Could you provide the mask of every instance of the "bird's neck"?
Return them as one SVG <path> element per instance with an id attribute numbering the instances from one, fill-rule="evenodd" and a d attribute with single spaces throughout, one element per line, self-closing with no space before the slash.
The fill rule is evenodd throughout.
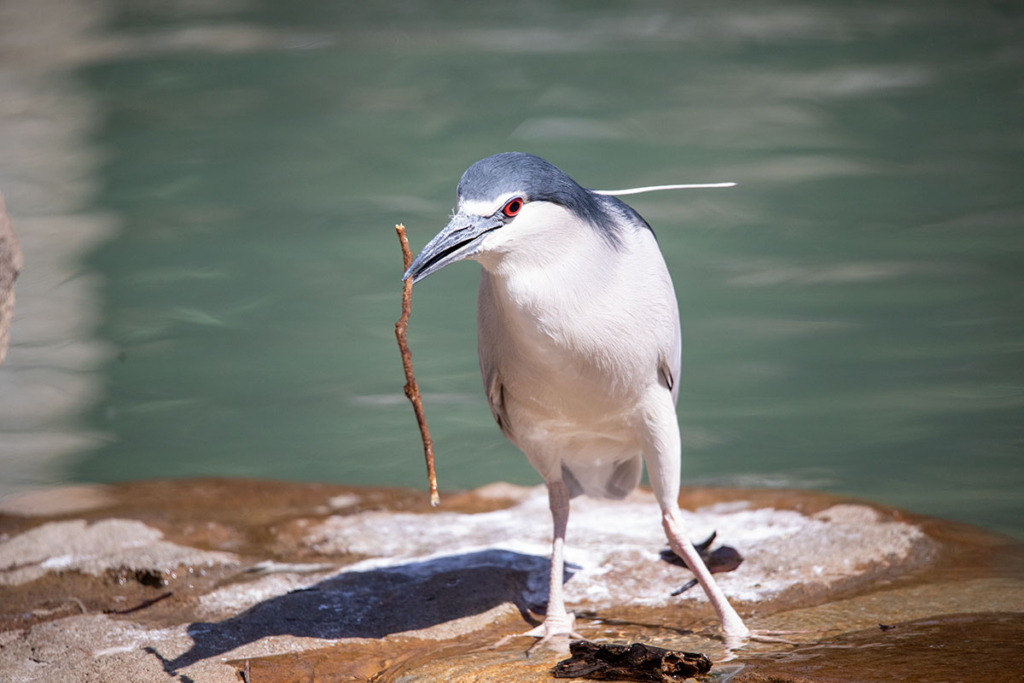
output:
<path id="1" fill-rule="evenodd" d="M 537 258 L 523 258 L 519 253 L 507 255 L 496 262 L 484 263 L 485 277 L 497 308 L 509 322 L 508 329 L 533 329 L 557 337 L 568 321 L 578 320 L 581 315 L 587 318 L 604 315 L 601 311 L 609 310 L 609 297 L 614 288 L 608 286 L 620 276 L 617 260 L 607 253 L 613 248 L 591 233 L 587 239 L 582 239 L 570 246 L 547 252 Z M 598 268 L 594 264 L 606 264 Z"/>

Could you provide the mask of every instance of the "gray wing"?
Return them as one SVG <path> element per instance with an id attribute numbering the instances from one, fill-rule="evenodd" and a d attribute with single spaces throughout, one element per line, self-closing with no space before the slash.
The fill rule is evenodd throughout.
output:
<path id="1" fill-rule="evenodd" d="M 485 371 L 481 363 L 481 371 L 484 379 L 487 398 L 492 415 L 500 428 L 507 438 L 512 439 L 511 425 L 505 405 L 505 393 L 500 374 L 497 370 Z"/>
<path id="2" fill-rule="evenodd" d="M 481 268 L 481 283 L 478 295 L 477 317 L 478 327 L 478 351 L 481 374 L 486 396 L 492 415 L 506 437 L 512 440 L 512 431 L 506 404 L 505 389 L 497 362 L 497 341 L 502 338 L 501 324 L 497 316 L 493 314 L 494 306 L 484 305 L 484 301 L 492 296 L 489 285 L 487 271 Z"/>
<path id="3" fill-rule="evenodd" d="M 681 374 L 681 331 L 677 317 L 673 334 L 670 341 L 662 348 L 658 370 L 658 375 L 660 383 L 671 391 L 674 403 L 678 402 L 679 388 L 679 382 Z"/>

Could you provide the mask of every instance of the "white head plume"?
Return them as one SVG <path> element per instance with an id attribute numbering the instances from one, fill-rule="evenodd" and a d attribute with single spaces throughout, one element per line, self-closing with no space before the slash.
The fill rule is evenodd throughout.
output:
<path id="1" fill-rule="evenodd" d="M 616 190 L 592 190 L 595 194 L 613 196 L 621 196 L 666 190 L 697 189 L 727 188 L 737 186 L 736 182 L 725 182 L 721 183 L 693 184 L 682 184 L 651 186 Z"/>

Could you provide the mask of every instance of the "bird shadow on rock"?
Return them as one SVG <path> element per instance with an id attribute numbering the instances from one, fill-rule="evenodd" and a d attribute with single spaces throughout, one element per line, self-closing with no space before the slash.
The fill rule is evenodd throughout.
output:
<path id="1" fill-rule="evenodd" d="M 345 571 L 312 586 L 268 599 L 231 618 L 218 622 L 195 622 L 188 626 L 188 633 L 193 640 L 193 647 L 177 657 L 167 659 L 152 647 L 146 650 L 160 659 L 166 672 L 171 675 L 193 664 L 267 637 L 286 635 L 327 639 L 362 638 L 382 638 L 392 634 L 427 628 L 457 619 L 480 614 L 504 603 L 513 603 L 527 619 L 529 610 L 541 611 L 546 601 L 548 585 L 549 558 L 490 548 L 481 551 L 361 571 Z M 578 567 L 567 568 L 564 580 L 568 580 Z"/>

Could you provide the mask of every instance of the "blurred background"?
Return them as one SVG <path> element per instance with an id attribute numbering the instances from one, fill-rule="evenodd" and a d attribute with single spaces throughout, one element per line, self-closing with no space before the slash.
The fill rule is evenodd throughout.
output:
<path id="1" fill-rule="evenodd" d="M 1024 536 L 1024 2 L 781 1 L 476 3 L 231 0 L 11 0 L 0 4 L 0 185 L 25 254 L 8 360 L 0 371 L 0 495 L 49 484 L 186 476 L 239 476 L 426 487 L 421 447 L 392 333 L 399 310 L 401 259 L 393 224 L 404 222 L 416 251 L 446 222 L 460 173 L 483 156 L 512 149 L 540 154 L 589 187 L 604 189 L 667 183 L 737 181 L 737 189 L 650 194 L 627 199 L 655 228 L 677 289 L 683 323 L 683 373 L 679 405 L 685 484 L 804 487 L 845 493 Z M 475 350 L 476 263 L 449 267 L 416 288 L 409 336 L 436 446 L 441 489 L 472 487 L 499 479 L 531 485 L 541 480 L 491 420 L 480 384 Z"/>

